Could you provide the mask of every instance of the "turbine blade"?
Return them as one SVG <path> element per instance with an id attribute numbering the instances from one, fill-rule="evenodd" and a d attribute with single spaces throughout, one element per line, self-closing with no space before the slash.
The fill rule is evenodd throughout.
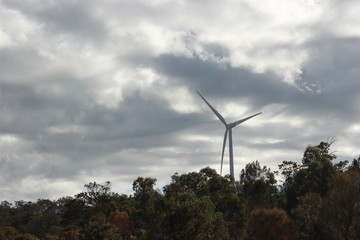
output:
<path id="1" fill-rule="evenodd" d="M 260 112 L 258 113 L 253 115 L 237 121 L 228 125 L 232 126 L 230 127 L 235 127 L 235 126 L 240 124 L 258 115 L 262 113 Z"/>
<path id="2" fill-rule="evenodd" d="M 223 146 L 222 151 L 221 164 L 220 175 L 222 175 L 223 160 L 225 147 L 226 146 L 227 136 L 228 129 L 227 127 L 224 135 Z"/>
<path id="3" fill-rule="evenodd" d="M 218 113 L 216 109 L 212 107 L 208 101 L 197 91 L 196 91 L 205 102 L 214 113 L 219 119 L 222 123 L 223 121 L 223 124 L 227 125 L 225 119 L 220 115 L 222 114 Z"/>

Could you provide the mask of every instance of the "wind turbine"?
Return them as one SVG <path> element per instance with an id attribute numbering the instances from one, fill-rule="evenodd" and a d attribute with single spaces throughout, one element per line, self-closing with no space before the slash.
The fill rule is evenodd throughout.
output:
<path id="1" fill-rule="evenodd" d="M 224 124 L 226 128 L 224 136 L 222 151 L 220 176 L 222 174 L 222 170 L 224 153 L 226 143 L 227 139 L 227 135 L 229 132 L 229 157 L 230 163 L 229 161 L 230 167 L 230 173 L 234 178 L 234 169 L 233 154 L 232 135 L 232 128 L 260 114 L 261 114 L 261 112 L 231 123 L 226 123 L 226 121 L 218 111 L 213 107 L 210 104 L 198 91 L 196 91 L 209 107 L 223 124 Z"/>

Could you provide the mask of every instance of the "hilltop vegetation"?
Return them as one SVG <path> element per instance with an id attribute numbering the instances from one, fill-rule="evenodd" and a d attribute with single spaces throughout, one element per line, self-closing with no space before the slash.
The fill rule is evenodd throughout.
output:
<path id="1" fill-rule="evenodd" d="M 285 161 L 278 167 L 285 180 L 282 184 L 277 183 L 275 176 L 277 173 L 264 166 L 257 161 L 247 164 L 240 174 L 240 181 L 236 181 L 230 176 L 221 176 L 209 167 L 199 171 L 180 175 L 176 173 L 171 177 L 171 182 L 160 191 L 155 188 L 156 179 L 139 177 L 133 183 L 134 195 L 128 195 L 111 192 L 110 181 L 103 184 L 92 182 L 84 186 L 86 190 L 72 197 L 64 197 L 54 201 L 42 198 L 35 202 L 16 201 L 13 205 L 4 200 L 0 206 L 0 240 L 37 240 L 126 240 L 131 239 L 146 240 L 196 240 L 217 239 L 262 240 L 266 239 L 287 240 L 308 239 L 351 240 L 360 239 L 360 157 L 350 162 L 335 162 L 336 155 L 330 152 L 331 143 L 323 142 L 317 145 L 310 145 L 306 148 L 301 162 Z"/>

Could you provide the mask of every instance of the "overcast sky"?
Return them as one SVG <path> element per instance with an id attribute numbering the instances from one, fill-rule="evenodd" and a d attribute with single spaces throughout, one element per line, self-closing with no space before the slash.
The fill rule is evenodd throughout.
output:
<path id="1" fill-rule="evenodd" d="M 359 92 L 360 88 L 360 21 L 358 16 L 360 5 L 357 0 L 265 0 L 261 1 L 245 0 L 204 1 L 184 0 L 60 0 L 0 0 L 0 200 L 35 200 L 39 198 L 57 199 L 62 196 L 71 196 L 84 190 L 83 185 L 93 181 L 101 183 L 110 181 L 114 192 L 131 194 L 132 183 L 138 176 L 158 178 L 157 187 L 161 189 L 175 172 L 185 173 L 209 166 L 219 171 L 223 136 L 225 128 L 197 94 L 197 89 L 230 123 L 258 112 L 262 114 L 236 127 L 233 132 L 235 171 L 237 180 L 244 165 L 256 160 L 274 170 L 284 160 L 300 160 L 307 144 L 315 144 L 333 137 L 338 140 L 331 146 L 341 160 L 351 160 L 360 154 Z M 223 173 L 229 173 L 227 150 Z"/>

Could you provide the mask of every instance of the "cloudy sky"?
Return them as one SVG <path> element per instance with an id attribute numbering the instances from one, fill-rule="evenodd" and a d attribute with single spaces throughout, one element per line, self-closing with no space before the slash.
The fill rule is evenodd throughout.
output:
<path id="1" fill-rule="evenodd" d="M 92 181 L 103 182 L 110 181 L 114 192 L 131 194 L 132 182 L 139 176 L 157 178 L 159 188 L 168 183 L 175 172 L 185 173 L 209 166 L 219 171 L 222 142 L 225 128 L 197 94 L 196 89 L 230 122 L 261 111 L 262 114 L 233 129 L 235 169 L 236 179 L 245 164 L 257 160 L 275 170 L 283 160 L 300 160 L 307 144 L 315 144 L 333 137 L 337 139 L 332 148 L 337 151 L 340 160 L 351 160 L 360 154 L 359 92 L 360 88 L 360 20 L 358 16 L 360 5 L 357 0 L 265 0 L 261 1 L 245 0 L 204 1 L 184 0 L 26 0 L 0 0 L 0 200 L 35 200 L 39 198 L 57 199 L 62 196 L 71 196 L 84 190 L 83 185 Z M 229 173 L 227 156 L 224 163 L 224 174 Z"/>

